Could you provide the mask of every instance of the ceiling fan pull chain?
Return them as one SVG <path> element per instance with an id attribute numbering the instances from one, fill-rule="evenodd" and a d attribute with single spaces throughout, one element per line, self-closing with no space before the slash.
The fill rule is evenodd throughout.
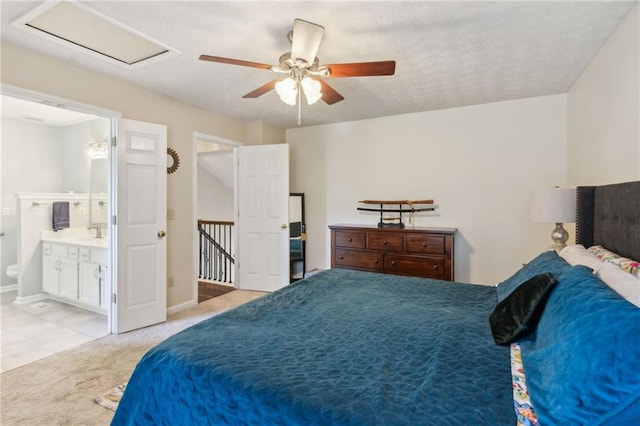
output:
<path id="1" fill-rule="evenodd" d="M 301 88 L 299 84 L 298 85 L 298 118 L 297 122 L 299 126 L 301 123 Z"/>

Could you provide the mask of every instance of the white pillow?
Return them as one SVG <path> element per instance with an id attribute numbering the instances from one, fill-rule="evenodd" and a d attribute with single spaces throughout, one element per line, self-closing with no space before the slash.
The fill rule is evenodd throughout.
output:
<path id="1" fill-rule="evenodd" d="M 596 274 L 599 278 L 620 295 L 633 304 L 640 307 L 640 279 L 633 275 L 621 269 L 615 264 L 605 261 Z"/>
<path id="2" fill-rule="evenodd" d="M 587 266 L 592 269 L 596 274 L 605 262 L 594 254 L 590 252 L 581 244 L 567 246 L 560 251 L 559 255 L 572 266 L 579 265 Z"/>

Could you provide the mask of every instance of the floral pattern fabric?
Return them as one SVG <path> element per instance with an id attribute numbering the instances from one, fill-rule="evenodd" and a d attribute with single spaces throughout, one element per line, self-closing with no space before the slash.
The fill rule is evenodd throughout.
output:
<path id="1" fill-rule="evenodd" d="M 608 250 L 601 246 L 597 245 L 589 248 L 586 250 L 588 251 L 596 255 L 596 256 L 604 261 L 612 263 L 618 266 L 623 270 L 632 274 L 639 278 L 640 278 L 640 262 L 618 255 L 618 254 Z"/>
<path id="2" fill-rule="evenodd" d="M 511 357 L 511 366 L 514 406 L 517 419 L 517 426 L 538 426 L 538 421 L 532 405 L 530 399 L 526 384 L 525 376 L 522 361 L 520 345 L 516 343 L 510 345 Z"/>

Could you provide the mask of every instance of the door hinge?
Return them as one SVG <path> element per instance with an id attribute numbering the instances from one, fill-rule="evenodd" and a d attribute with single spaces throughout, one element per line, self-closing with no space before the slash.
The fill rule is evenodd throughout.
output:
<path id="1" fill-rule="evenodd" d="M 112 218 L 112 225 L 114 225 L 115 226 L 117 221 L 116 216 L 117 215 L 113 215 Z"/>
<path id="2" fill-rule="evenodd" d="M 111 139 L 111 143 L 112 147 L 116 147 L 117 145 L 117 140 L 116 136 L 113 136 Z"/>
<path id="3" fill-rule="evenodd" d="M 117 298 L 115 293 L 112 293 L 112 297 L 111 297 L 113 305 L 114 304 L 118 303 L 117 302 Z"/>

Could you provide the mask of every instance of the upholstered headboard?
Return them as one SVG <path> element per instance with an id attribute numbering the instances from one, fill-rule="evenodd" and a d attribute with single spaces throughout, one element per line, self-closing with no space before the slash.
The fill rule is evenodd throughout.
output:
<path id="1" fill-rule="evenodd" d="M 576 243 L 586 246 L 600 245 L 623 256 L 635 259 L 640 259 L 640 181 L 599 186 L 577 187 L 577 208 Z"/>

